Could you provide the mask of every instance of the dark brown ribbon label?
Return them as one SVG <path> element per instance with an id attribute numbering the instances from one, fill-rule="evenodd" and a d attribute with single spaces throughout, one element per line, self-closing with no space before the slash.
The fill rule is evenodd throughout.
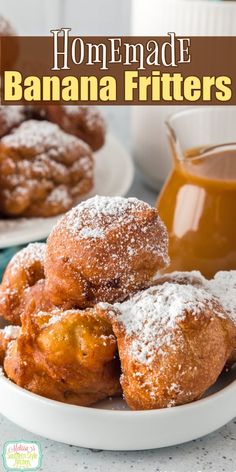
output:
<path id="1" fill-rule="evenodd" d="M 236 68 L 235 63 L 236 37 L 177 37 L 173 32 L 164 37 L 78 37 L 70 36 L 70 28 L 51 31 L 51 37 L 0 37 L 1 103 L 5 105 L 18 104 L 32 104 L 53 103 L 93 105 L 188 105 L 236 105 Z"/>

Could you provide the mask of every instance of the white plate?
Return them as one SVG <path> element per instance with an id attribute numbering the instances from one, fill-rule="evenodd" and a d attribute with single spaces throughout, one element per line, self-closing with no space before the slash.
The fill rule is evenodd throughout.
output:
<path id="1" fill-rule="evenodd" d="M 95 185 L 93 191 L 88 195 L 91 196 L 97 194 L 108 196 L 124 196 L 128 191 L 132 183 L 134 174 L 134 168 L 132 158 L 118 140 L 112 135 L 108 135 L 105 144 L 102 149 L 95 153 Z M 26 243 L 46 238 L 60 216 L 59 217 L 45 218 L 22 218 L 7 220 L 0 220 L 0 248 L 4 248 Z"/>
<path id="2" fill-rule="evenodd" d="M 31 393 L 17 386 L 3 376 L 0 376 L 0 412 L 13 422 L 31 432 L 60 442 L 88 448 L 115 450 L 140 450 L 164 447 L 183 443 L 205 435 L 214 431 L 233 419 L 236 415 L 236 369 L 226 373 L 224 373 L 207 397 L 187 405 L 167 409 L 146 411 L 128 411 L 125 403 L 121 400 L 108 400 L 97 404 L 95 408 L 73 406 L 53 401 Z"/>

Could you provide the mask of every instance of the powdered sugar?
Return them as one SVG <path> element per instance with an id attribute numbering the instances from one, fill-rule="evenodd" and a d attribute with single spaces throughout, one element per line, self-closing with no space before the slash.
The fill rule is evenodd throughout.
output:
<path id="1" fill-rule="evenodd" d="M 142 210 L 150 208 L 149 205 L 134 198 L 112 197 L 96 196 L 83 202 L 72 210 L 68 216 L 67 221 L 68 226 L 72 229 L 74 228 L 75 230 L 80 229 L 81 223 L 81 217 L 85 217 L 92 227 L 94 224 L 94 220 L 96 217 L 96 225 L 99 219 L 102 223 L 105 216 L 106 220 L 106 224 L 110 225 L 113 224 L 119 224 L 119 219 L 124 217 L 125 212 L 129 212 L 128 218 L 132 218 L 132 212 L 135 211 Z"/>
<path id="2" fill-rule="evenodd" d="M 14 256 L 11 261 L 11 265 L 17 270 L 20 268 L 27 269 L 33 263 L 39 261 L 43 266 L 44 262 L 46 248 L 46 244 L 42 243 L 30 243 L 29 245 L 14 255 Z"/>
<path id="3" fill-rule="evenodd" d="M 59 321 L 71 312 L 72 313 L 74 313 L 74 309 L 73 311 L 68 310 L 66 311 L 62 311 L 55 309 L 50 314 L 50 318 L 44 326 L 45 327 L 51 326 Z M 37 316 L 45 316 L 45 312 L 38 312 Z"/>
<path id="4" fill-rule="evenodd" d="M 208 287 L 212 294 L 219 298 L 219 300 L 222 305 L 224 309 L 235 324 L 236 326 L 236 269 L 231 271 L 222 271 L 218 272 L 212 280 L 208 281 Z"/>
<path id="5" fill-rule="evenodd" d="M 174 282 L 182 284 L 191 284 L 197 286 L 202 286 L 206 290 L 207 290 L 218 299 L 223 308 L 228 314 L 232 321 L 236 324 L 236 270 L 228 271 L 221 271 L 217 273 L 213 279 L 208 280 L 202 275 L 200 271 L 192 270 L 194 271 L 185 272 L 177 271 L 170 273 L 165 274 L 161 276 L 158 273 L 154 279 L 158 283 L 163 281 Z"/>
<path id="6" fill-rule="evenodd" d="M 77 115 L 81 107 L 69 105 L 63 105 L 63 110 L 65 114 L 75 116 Z"/>
<path id="7" fill-rule="evenodd" d="M 62 185 L 61 185 L 52 190 L 52 191 L 47 198 L 47 202 L 53 204 L 64 204 L 66 209 L 67 208 L 71 205 L 72 205 L 72 199 L 70 195 L 69 191 L 66 186 Z"/>
<path id="8" fill-rule="evenodd" d="M 54 310 L 50 311 L 50 316 L 48 320 L 44 325 L 44 328 L 51 326 L 62 320 L 68 316 L 71 315 L 75 314 L 76 312 L 80 313 L 84 313 L 79 310 L 74 309 L 62 310 L 55 308 Z M 37 317 L 45 317 L 46 313 L 42 311 L 40 311 L 37 313 Z"/>
<path id="9" fill-rule="evenodd" d="M 142 202 L 135 198 L 112 197 L 96 196 L 81 203 L 70 211 L 63 220 L 59 223 L 77 238 L 89 237 L 89 233 L 93 237 L 104 237 L 105 228 L 118 227 L 125 221 L 126 223 L 134 220 L 134 212 L 143 211 L 152 208 L 146 203 Z"/>
<path id="10" fill-rule="evenodd" d="M 173 340 L 178 323 L 186 318 L 187 313 L 191 313 L 192 316 L 197 317 L 214 309 L 214 314 L 220 317 L 224 317 L 224 312 L 216 309 L 214 304 L 214 300 L 211 295 L 206 290 L 189 285 L 181 285 L 166 282 L 162 285 L 157 287 L 152 287 L 135 295 L 129 300 L 125 302 L 113 305 L 119 314 L 109 314 L 116 319 L 120 325 L 124 328 L 125 336 L 131 339 L 131 344 L 129 349 L 129 353 L 134 359 L 143 364 L 149 364 L 153 359 L 157 352 L 161 353 L 166 345 L 174 349 Z"/>
<path id="11" fill-rule="evenodd" d="M 2 135 L 2 132 L 6 130 L 7 131 L 11 129 L 15 126 L 21 123 L 25 118 L 25 114 L 23 106 L 15 106 L 11 105 L 13 106 L 0 106 L 0 125 L 1 123 L 0 135 Z"/>
<path id="12" fill-rule="evenodd" d="M 80 237 L 85 238 L 96 238 L 94 239 L 100 238 L 104 238 L 104 232 L 103 230 L 98 228 L 99 229 L 92 229 L 89 227 L 83 227 L 80 232 Z"/>
<path id="13" fill-rule="evenodd" d="M 60 154 L 64 154 L 75 146 L 78 142 L 77 138 L 64 132 L 55 124 L 45 121 L 30 120 L 23 122 L 12 134 L 5 136 L 2 140 L 3 144 L 12 148 L 17 148 L 21 147 L 27 149 L 33 148 L 35 153 L 41 154 L 45 152 L 45 149 L 50 149 L 53 157 Z"/>
<path id="14" fill-rule="evenodd" d="M 10 326 L 6 326 L 2 331 L 4 339 L 15 339 L 19 336 L 21 332 L 21 328 L 19 326 L 15 326 L 9 325 Z"/>

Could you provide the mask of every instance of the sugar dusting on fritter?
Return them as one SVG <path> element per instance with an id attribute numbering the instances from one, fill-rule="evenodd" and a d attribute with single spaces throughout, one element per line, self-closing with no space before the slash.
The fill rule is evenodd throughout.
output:
<path id="1" fill-rule="evenodd" d="M 80 204 L 68 213 L 67 217 L 64 221 L 63 226 L 71 232 L 76 237 L 83 237 L 84 231 L 80 232 L 86 228 L 92 230 L 96 230 L 100 232 L 100 237 L 104 237 L 104 232 L 106 228 L 119 227 L 120 224 L 134 220 L 134 212 L 142 211 L 151 207 L 146 203 L 142 202 L 135 198 L 112 197 L 96 196 Z"/>
<path id="2" fill-rule="evenodd" d="M 212 280 L 208 281 L 208 288 L 214 296 L 218 297 L 219 300 L 224 309 L 236 326 L 236 270 L 231 271 L 222 271 L 218 272 Z"/>
<path id="3" fill-rule="evenodd" d="M 24 122 L 15 130 L 9 135 L 5 136 L 2 140 L 3 144 L 12 148 L 24 147 L 29 149 L 33 148 L 35 152 L 39 154 L 45 152 L 45 149 L 53 149 L 58 156 L 72 149 L 78 142 L 81 143 L 77 138 L 63 131 L 55 124 L 45 121 L 29 120 Z M 86 143 L 84 145 L 87 150 Z"/>
<path id="4" fill-rule="evenodd" d="M 118 228 L 123 224 L 132 223 L 135 225 L 137 214 L 146 210 L 150 210 L 151 208 L 148 204 L 135 198 L 95 196 L 81 203 L 70 211 L 57 225 L 61 225 L 72 234 L 75 238 L 88 238 L 86 237 L 104 238 L 107 229 Z M 165 227 L 160 218 L 159 219 L 159 223 L 165 233 Z"/>
<path id="5" fill-rule="evenodd" d="M 29 245 L 14 255 L 14 256 L 11 261 L 11 265 L 16 269 L 14 270 L 23 269 L 28 269 L 29 266 L 33 263 L 39 261 L 43 265 L 44 261 L 46 248 L 46 244 L 44 243 L 30 243 Z"/>
<path id="6" fill-rule="evenodd" d="M 217 309 L 214 303 L 214 298 L 206 290 L 189 285 L 181 285 L 167 282 L 159 287 L 152 287 L 135 295 L 129 300 L 122 303 L 114 304 L 115 312 L 110 309 L 110 316 L 115 318 L 124 330 L 126 337 L 133 339 L 129 349 L 129 353 L 134 359 L 142 364 L 148 364 L 152 362 L 158 350 L 159 354 L 163 353 L 166 346 L 174 348 L 173 341 L 176 334 L 175 329 L 180 321 L 185 319 L 188 313 L 197 318 L 200 315 L 209 315 L 209 311 L 214 310 L 214 314 L 220 317 L 225 317 L 223 310 Z"/>
<path id="7" fill-rule="evenodd" d="M 7 128 L 11 128 L 17 125 L 23 121 L 25 119 L 25 115 L 23 106 L 15 106 L 11 105 L 13 106 L 0 106 L 0 120 Z"/>
<path id="8" fill-rule="evenodd" d="M 21 332 L 21 328 L 18 326 L 14 326 L 11 325 L 7 326 L 2 330 L 1 331 L 3 335 L 4 339 L 15 339 L 19 336 Z"/>

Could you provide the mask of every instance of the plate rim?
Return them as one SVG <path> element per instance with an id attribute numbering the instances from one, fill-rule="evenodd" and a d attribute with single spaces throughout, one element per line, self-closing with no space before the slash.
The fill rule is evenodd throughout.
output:
<path id="1" fill-rule="evenodd" d="M 230 384 L 216 392 L 213 393 L 208 396 L 189 403 L 168 408 L 145 410 L 129 410 L 117 409 L 113 410 L 109 409 L 103 409 L 91 406 L 82 406 L 64 403 L 39 395 L 19 386 L 5 376 L 4 372 L 0 374 L 0 386 L 3 381 L 13 390 L 19 393 L 19 395 L 24 395 L 49 407 L 60 408 L 65 411 L 79 411 L 82 413 L 90 413 L 96 415 L 102 415 L 116 416 L 121 414 L 124 416 L 134 417 L 154 416 L 173 415 L 173 412 L 180 412 L 184 410 L 195 409 L 201 406 L 205 406 L 206 404 L 219 399 L 226 393 L 231 393 L 231 389 L 236 391 L 236 379 L 229 383 Z M 1 403 L 0 405 L 0 413 L 1 411 Z"/>

